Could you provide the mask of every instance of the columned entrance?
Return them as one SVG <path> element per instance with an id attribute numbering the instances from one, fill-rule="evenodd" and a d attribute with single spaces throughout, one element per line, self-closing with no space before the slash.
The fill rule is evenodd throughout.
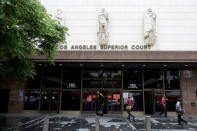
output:
<path id="1" fill-rule="evenodd" d="M 179 78 L 179 69 L 174 69 L 160 68 L 156 65 L 159 68 L 141 68 L 137 64 L 132 66 L 128 64 L 127 66 L 120 63 L 82 63 L 84 64 L 76 63 L 57 63 L 54 65 L 37 65 L 37 76 L 35 76 L 35 79 L 27 83 L 27 87 L 25 95 L 25 101 L 24 110 L 36 110 L 42 112 L 52 112 L 56 113 L 61 112 L 66 112 L 95 113 L 96 109 L 96 91 L 101 89 L 103 94 L 105 98 L 104 103 L 104 114 L 122 113 L 126 111 L 126 102 L 129 95 L 135 100 L 135 104 L 132 111 L 140 112 L 146 114 L 158 114 L 161 110 L 160 102 L 162 95 L 164 92 L 167 98 L 167 107 L 168 111 L 175 111 L 174 107 L 176 103 L 176 99 L 181 97 L 180 83 Z"/>

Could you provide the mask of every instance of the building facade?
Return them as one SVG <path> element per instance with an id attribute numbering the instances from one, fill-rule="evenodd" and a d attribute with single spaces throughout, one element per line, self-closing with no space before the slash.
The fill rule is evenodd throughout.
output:
<path id="1" fill-rule="evenodd" d="M 162 94 L 165 94 L 167 98 L 167 107 L 169 114 L 175 113 L 175 105 L 177 98 L 181 98 L 183 106 L 187 115 L 197 115 L 197 86 L 197 44 L 197 12 L 196 8 L 197 4 L 196 0 L 188 0 L 160 1 L 152 0 L 148 1 L 144 0 L 107 0 L 74 0 L 70 1 L 60 0 L 53 1 L 43 0 L 41 2 L 56 21 L 68 27 L 69 29 L 69 36 L 67 36 L 67 43 L 60 43 L 59 50 L 54 65 L 50 65 L 45 57 L 41 56 L 37 56 L 30 59 L 36 62 L 36 70 L 37 74 L 34 80 L 29 80 L 26 84 L 22 84 L 18 81 L 10 80 L 1 85 L 1 94 L 6 94 L 7 100 L 4 105 L 4 111 L 11 112 L 28 112 L 83 113 L 95 113 L 96 90 L 102 89 L 105 97 L 104 106 L 104 113 L 108 114 L 115 113 L 125 113 L 126 101 L 129 94 L 135 99 L 135 104 L 133 109 L 136 114 L 156 114 L 161 110 L 160 103 Z"/>

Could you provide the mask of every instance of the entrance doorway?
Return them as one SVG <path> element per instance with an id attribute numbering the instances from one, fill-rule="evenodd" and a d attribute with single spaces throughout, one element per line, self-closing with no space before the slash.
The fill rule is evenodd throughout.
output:
<path id="1" fill-rule="evenodd" d="M 154 91 L 146 91 L 144 92 L 145 106 L 145 114 L 149 114 L 152 115 L 153 113 L 154 105 L 153 92 Z"/>
<path id="2" fill-rule="evenodd" d="M 9 94 L 10 90 L 8 89 L 1 89 L 0 92 L 0 113 L 7 113 L 8 111 L 8 106 L 9 98 Z"/>
<path id="3" fill-rule="evenodd" d="M 41 98 L 40 107 L 40 111 L 49 112 L 51 112 L 58 113 L 59 109 L 59 95 L 60 97 L 59 93 L 60 94 L 58 89 L 43 89 L 41 92 Z"/>
<path id="4" fill-rule="evenodd" d="M 161 110 L 161 101 L 160 103 L 162 96 L 162 91 L 156 91 L 152 90 L 154 91 L 144 91 L 144 95 L 145 109 L 145 114 L 153 115 L 158 114 L 159 114 L 159 113 Z"/>

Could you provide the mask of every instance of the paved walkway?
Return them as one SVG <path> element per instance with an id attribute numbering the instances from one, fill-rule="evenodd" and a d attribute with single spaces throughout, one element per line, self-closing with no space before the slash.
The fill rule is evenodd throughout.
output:
<path id="1" fill-rule="evenodd" d="M 42 131 L 44 127 L 45 129 L 46 127 L 51 131 L 95 131 L 96 125 L 96 115 L 62 115 L 52 114 L 48 115 L 44 114 L 0 114 L 0 130 L 5 131 Z M 131 121 L 131 122 L 126 119 L 126 116 L 120 115 L 104 115 L 103 117 L 99 117 L 100 127 L 99 125 L 99 130 L 102 131 L 131 131 L 135 130 L 140 131 L 145 131 L 145 116 L 136 116 L 135 121 L 135 122 Z M 188 125 L 178 125 L 177 122 L 177 118 L 175 117 L 170 117 L 166 118 L 154 116 L 152 116 L 151 119 L 151 131 L 197 131 L 197 117 L 188 117 L 184 118 L 188 121 Z M 46 123 L 48 123 L 47 127 Z M 49 119 L 44 119 L 47 118 Z M 45 127 L 44 125 L 45 122 Z"/>

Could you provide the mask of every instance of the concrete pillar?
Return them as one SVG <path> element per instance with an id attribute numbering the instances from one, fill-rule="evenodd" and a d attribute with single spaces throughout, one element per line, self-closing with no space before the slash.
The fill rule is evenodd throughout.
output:
<path id="1" fill-rule="evenodd" d="M 100 116 L 96 115 L 96 130 L 94 131 L 99 131 L 99 125 L 100 125 L 99 121 L 99 117 Z"/>
<path id="2" fill-rule="evenodd" d="M 49 122 L 48 115 L 46 115 L 44 119 L 44 124 L 43 122 L 44 126 L 43 124 L 43 130 L 41 131 L 48 131 L 48 128 L 49 124 L 48 126 Z"/>
<path id="3" fill-rule="evenodd" d="M 150 116 L 146 116 L 146 131 L 150 131 L 151 129 L 151 123 Z"/>

